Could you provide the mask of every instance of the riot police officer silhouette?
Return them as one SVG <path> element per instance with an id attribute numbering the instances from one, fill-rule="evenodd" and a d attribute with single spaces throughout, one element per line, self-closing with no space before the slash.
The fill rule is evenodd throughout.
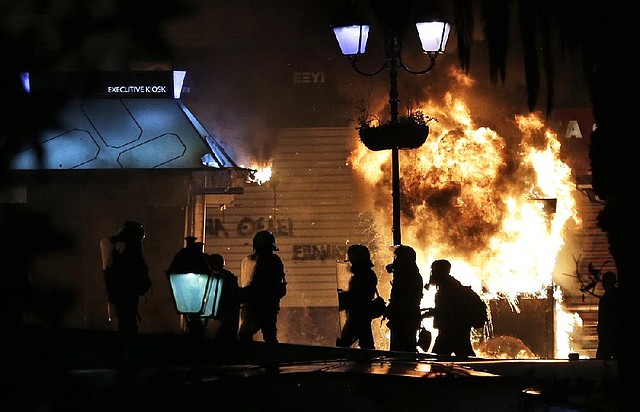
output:
<path id="1" fill-rule="evenodd" d="M 253 253 L 245 257 L 241 262 L 240 291 L 241 304 L 240 315 L 240 325 L 238 335 L 240 342 L 252 341 L 257 332 L 261 330 L 264 342 L 278 342 L 277 333 L 277 320 L 280 309 L 280 301 L 286 294 L 286 282 L 284 265 L 280 257 L 273 252 L 279 251 L 274 234 L 267 230 L 261 230 L 254 235 L 253 242 Z"/>
<path id="2" fill-rule="evenodd" d="M 350 263 L 350 270 L 352 274 L 347 291 L 349 304 L 346 309 L 346 319 L 339 338 L 336 341 L 336 346 L 345 347 L 350 347 L 357 342 L 359 347 L 363 349 L 375 349 L 374 340 L 371 327 L 372 318 L 370 311 L 370 303 L 376 294 L 378 280 L 376 274 L 372 268 L 374 264 L 372 263 L 369 249 L 361 244 L 349 245 L 346 261 Z"/>
<path id="3" fill-rule="evenodd" d="M 137 333 L 140 317 L 138 311 L 140 296 L 144 295 L 151 287 L 151 283 L 148 272 L 148 267 L 143 255 L 142 241 L 145 237 L 145 229 L 140 223 L 132 221 L 126 221 L 118 233 L 109 239 L 111 250 L 110 262 L 104 270 L 108 299 L 115 308 L 115 314 L 118 320 L 118 330 L 127 333 Z"/>

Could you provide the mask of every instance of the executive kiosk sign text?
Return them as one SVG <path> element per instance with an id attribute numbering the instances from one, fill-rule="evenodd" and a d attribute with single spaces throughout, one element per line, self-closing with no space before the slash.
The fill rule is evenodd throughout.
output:
<path id="1" fill-rule="evenodd" d="M 166 85 L 144 86 L 129 86 L 123 85 L 125 86 L 107 86 L 107 94 L 161 94 L 168 93 L 167 87 Z"/>
<path id="2" fill-rule="evenodd" d="M 31 91 L 35 92 L 55 90 L 70 96 L 76 96 L 110 98 L 173 98 L 173 71 L 134 71 L 130 72 L 91 72 L 47 73 L 31 73 Z"/>
<path id="3" fill-rule="evenodd" d="M 173 98 L 173 71 L 140 71 L 138 72 L 129 72 L 119 73 L 115 72 L 107 73 L 102 73 L 100 77 L 95 78 L 94 85 L 101 95 L 106 97 L 127 98 Z"/>

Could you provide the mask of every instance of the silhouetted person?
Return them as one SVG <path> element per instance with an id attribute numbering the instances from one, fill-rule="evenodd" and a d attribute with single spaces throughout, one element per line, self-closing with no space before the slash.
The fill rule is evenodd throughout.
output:
<path id="1" fill-rule="evenodd" d="M 422 317 L 433 317 L 434 328 L 438 329 L 438 334 L 435 340 L 432 352 L 439 355 L 476 356 L 471 344 L 471 326 L 464 314 L 465 310 L 460 303 L 463 292 L 461 288 L 465 287 L 456 279 L 450 275 L 451 264 L 448 260 L 440 259 L 433 262 L 431 266 L 431 272 L 429 283 L 424 286 L 427 290 L 430 284 L 437 287 L 435 298 L 435 307 L 426 312 Z"/>
<path id="2" fill-rule="evenodd" d="M 375 347 L 371 326 L 372 319 L 370 311 L 370 304 L 376 293 L 378 280 L 376 274 L 372 268 L 374 265 L 371 260 L 369 248 L 360 244 L 349 245 L 346 261 L 350 263 L 350 270 L 352 274 L 349 281 L 347 294 L 349 302 L 346 312 L 346 319 L 339 338 L 335 341 L 338 347 L 351 347 L 356 341 L 361 349 L 374 349 Z"/>
<path id="3" fill-rule="evenodd" d="M 213 272 L 223 279 L 217 318 L 221 323 L 215 338 L 216 341 L 225 345 L 231 344 L 237 340 L 239 321 L 240 301 L 238 280 L 236 275 L 225 268 L 225 261 L 223 256 L 219 254 L 212 254 L 208 256 L 209 264 Z"/>
<path id="4" fill-rule="evenodd" d="M 596 355 L 596 359 L 617 359 L 618 353 L 617 349 L 618 345 L 618 327 L 617 323 L 619 320 L 618 297 L 618 292 L 616 284 L 617 280 L 617 276 L 614 272 L 608 271 L 602 275 L 602 284 L 604 292 L 599 301 L 598 310 L 598 322 L 597 326 L 598 344 Z"/>
<path id="5" fill-rule="evenodd" d="M 387 271 L 393 274 L 391 292 L 386 314 L 388 320 L 387 326 L 390 330 L 390 350 L 396 351 L 417 352 L 417 333 L 420 328 L 421 320 L 420 304 L 423 294 L 423 281 L 416 263 L 416 254 L 414 249 L 405 245 L 395 246 L 393 262 L 386 266 Z"/>
<path id="6" fill-rule="evenodd" d="M 140 296 L 144 295 L 151 287 L 151 283 L 148 273 L 148 268 L 143 255 L 142 242 L 145 236 L 145 230 L 140 223 L 132 221 L 126 221 L 118 233 L 109 239 L 111 247 L 111 260 L 104 271 L 108 300 L 115 308 L 115 315 L 118 320 L 118 331 L 137 334 L 139 317 L 138 309 Z"/>
<path id="7" fill-rule="evenodd" d="M 239 339 L 244 342 L 251 341 L 256 332 L 261 331 L 265 342 L 278 342 L 277 335 L 277 319 L 280 308 L 280 301 L 286 294 L 286 285 L 284 264 L 281 259 L 274 251 L 279 251 L 273 233 L 267 230 L 261 230 L 253 237 L 253 253 L 242 260 L 241 267 L 240 291 L 241 301 Z"/>

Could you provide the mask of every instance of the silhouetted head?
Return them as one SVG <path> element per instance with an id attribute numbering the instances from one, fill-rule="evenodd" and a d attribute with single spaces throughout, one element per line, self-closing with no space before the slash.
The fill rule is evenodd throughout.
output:
<path id="1" fill-rule="evenodd" d="M 220 269 L 224 268 L 225 262 L 224 258 L 222 255 L 218 254 L 210 254 L 208 258 L 210 266 L 214 269 Z"/>
<path id="2" fill-rule="evenodd" d="M 397 272 L 402 272 L 407 270 L 411 270 L 417 268 L 416 261 L 416 254 L 415 250 L 411 247 L 406 245 L 393 245 L 393 251 L 394 259 L 392 263 L 384 266 L 388 273 L 395 273 L 397 276 Z"/>
<path id="3" fill-rule="evenodd" d="M 139 223 L 134 221 L 125 221 L 119 232 L 115 236 L 114 238 L 116 242 L 139 242 L 143 240 L 145 236 L 145 230 L 143 226 Z"/>
<path id="4" fill-rule="evenodd" d="M 279 249 L 276 245 L 276 241 L 275 237 L 273 233 L 267 230 L 261 230 L 254 235 L 253 242 L 253 248 L 255 252 L 262 251 L 278 251 Z"/>
<path id="5" fill-rule="evenodd" d="M 364 245 L 360 244 L 354 244 L 350 245 L 347 251 L 347 257 L 346 261 L 351 262 L 352 265 L 367 265 L 370 267 L 374 266 L 371 260 L 370 252 L 368 248 Z"/>
<path id="6" fill-rule="evenodd" d="M 444 259 L 440 259 L 432 262 L 431 269 L 431 273 L 429 281 L 429 284 L 437 285 L 445 278 L 450 275 L 451 264 L 448 260 Z"/>
<path id="7" fill-rule="evenodd" d="M 397 262 L 403 264 L 415 264 L 416 260 L 416 252 L 412 247 L 405 245 L 394 246 L 394 257 Z"/>

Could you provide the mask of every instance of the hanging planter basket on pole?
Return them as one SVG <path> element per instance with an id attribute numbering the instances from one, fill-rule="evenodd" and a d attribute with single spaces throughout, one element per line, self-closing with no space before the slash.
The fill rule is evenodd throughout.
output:
<path id="1" fill-rule="evenodd" d="M 359 129 L 359 133 L 360 139 L 369 150 L 375 151 L 395 149 L 415 149 L 420 147 L 427 139 L 429 132 L 429 127 L 425 124 L 419 124 L 418 123 L 387 123 L 373 127 L 366 126 Z"/>

